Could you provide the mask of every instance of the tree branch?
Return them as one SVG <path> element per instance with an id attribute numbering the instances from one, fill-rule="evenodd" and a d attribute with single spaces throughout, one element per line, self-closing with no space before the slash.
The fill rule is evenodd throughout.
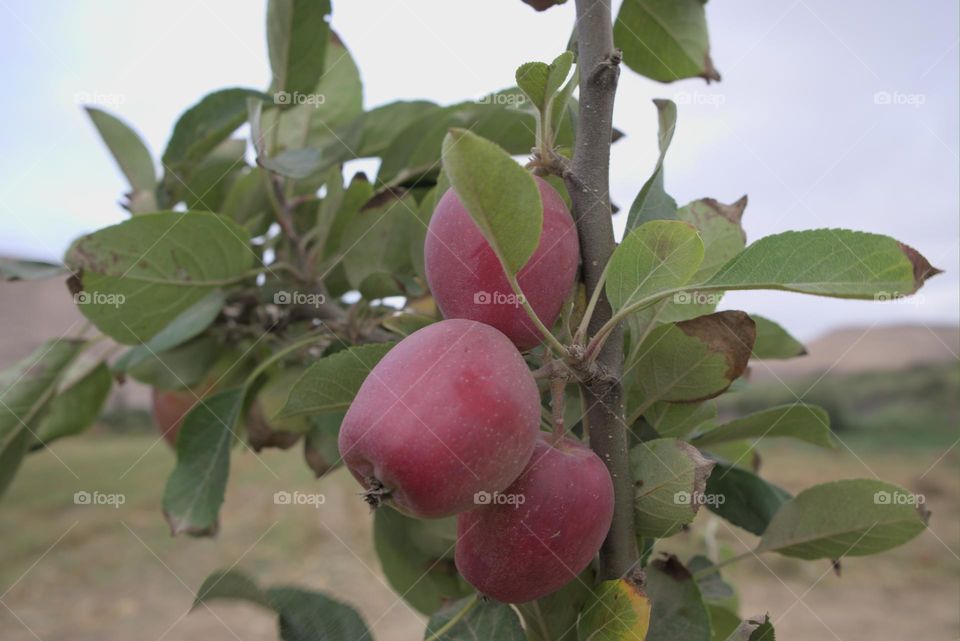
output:
<path id="1" fill-rule="evenodd" d="M 583 278 L 589 298 L 602 284 L 602 273 L 615 247 L 609 192 L 609 161 L 614 101 L 619 74 L 620 52 L 614 49 L 610 0 L 576 0 L 580 79 L 580 109 L 574 157 L 569 171 L 564 174 L 565 183 L 570 194 L 579 235 L 583 265 Z M 582 386 L 589 409 L 585 418 L 589 431 L 591 447 L 606 464 L 614 483 L 615 503 L 613 523 L 600 552 L 600 579 L 622 578 L 633 566 L 637 557 L 633 520 L 633 485 L 629 469 L 627 432 L 624 421 L 623 390 L 620 382 L 623 366 L 622 328 L 616 327 L 597 357 L 597 365 L 605 375 L 584 379 Z M 588 331 L 591 336 L 612 317 L 611 308 L 605 294 L 601 291 L 588 326 Z"/>

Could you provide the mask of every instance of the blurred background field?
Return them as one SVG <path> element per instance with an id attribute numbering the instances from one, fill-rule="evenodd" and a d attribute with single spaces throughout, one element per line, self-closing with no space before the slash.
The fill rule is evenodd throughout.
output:
<path id="1" fill-rule="evenodd" d="M 372 545 L 370 513 L 344 469 L 318 483 L 303 463 L 299 451 L 235 454 L 218 540 L 171 538 L 159 508 L 164 484 L 175 462 L 172 452 L 156 437 L 146 405 L 147 394 L 132 383 L 124 386 L 99 425 L 84 437 L 57 442 L 51 450 L 30 455 L 10 489 L 0 513 L 0 594 L 8 609 L 0 609 L 0 627 L 4 641 L 69 639 L 73 641 L 144 639 L 275 640 L 275 617 L 251 605 L 218 604 L 189 613 L 194 594 L 210 571 L 236 566 L 268 585 L 293 584 L 328 590 L 360 608 L 379 641 L 421 639 L 424 622 L 384 583 Z M 771 555 L 743 561 L 727 570 L 742 588 L 740 614 L 746 616 L 769 611 L 781 638 L 850 641 L 885 639 L 956 639 L 960 622 L 960 433 L 960 371 L 957 366 L 958 329 L 918 326 L 844 328 L 808 342 L 808 356 L 793 361 L 753 363 L 748 384 L 724 400 L 720 412 L 727 417 L 802 399 L 828 408 L 840 445 L 833 452 L 790 442 L 767 440 L 759 445 L 761 475 L 793 492 L 835 478 L 883 478 L 924 496 L 932 515 L 929 532 L 879 557 L 844 559 L 840 578 L 824 563 L 808 564 Z M 703 510 L 694 532 L 712 531 L 716 539 L 705 541 L 700 534 L 681 534 L 659 544 L 655 552 L 674 552 L 684 559 L 709 547 L 722 556 L 740 552 L 755 540 Z M 61 334 L 73 323 L 72 309 L 29 319 L 7 306 L 0 318 L 21 336 Z M 274 491 L 322 492 L 327 500 L 319 507 L 274 504 Z M 126 501 L 120 507 L 76 505 L 75 491 L 122 493 Z M 21 342 L 0 346 L 4 367 L 34 346 Z M 32 288 L 32 297 L 60 296 L 60 282 Z M 3 284 L 0 296 L 26 290 Z"/>

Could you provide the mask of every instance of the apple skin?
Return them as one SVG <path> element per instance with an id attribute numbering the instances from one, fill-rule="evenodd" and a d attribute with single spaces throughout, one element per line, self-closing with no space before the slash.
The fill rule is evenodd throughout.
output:
<path id="1" fill-rule="evenodd" d="M 539 431 L 540 399 L 536 382 L 516 347 L 499 331 L 481 323 L 460 319 L 437 322 L 415 332 L 398 343 L 369 373 L 344 418 L 338 438 L 339 453 L 355 478 L 367 489 L 365 496 L 374 507 L 383 499 L 404 513 L 421 518 L 440 518 L 473 508 L 475 493 L 503 490 L 515 480 L 529 460 Z"/>
<path id="2" fill-rule="evenodd" d="M 176 447 L 176 442 L 184 417 L 199 401 L 200 394 L 190 390 L 163 390 L 152 388 L 152 412 L 154 420 L 162 436 L 171 447 Z"/>
<path id="3" fill-rule="evenodd" d="M 523 474 L 502 495 L 523 497 L 522 504 L 490 503 L 459 515 L 455 562 L 462 576 L 481 593 L 504 603 L 522 603 L 540 598 L 557 590 L 576 578 L 589 564 L 601 547 L 611 524 L 614 504 L 614 490 L 608 471 L 599 457 L 578 441 L 566 437 L 554 445 L 550 435 L 538 439 L 532 458 Z"/>
<path id="4" fill-rule="evenodd" d="M 429 224 L 424 250 L 425 268 L 430 289 L 444 317 L 477 320 L 499 329 L 523 351 L 541 343 L 542 337 L 521 306 L 514 303 L 513 292 L 498 258 L 452 187 L 439 200 Z M 543 205 L 543 225 L 539 245 L 527 263 L 518 274 L 518 282 L 532 308 L 546 327 L 552 327 L 573 287 L 580 256 L 577 231 L 566 205 L 556 190 L 540 177 L 534 177 L 539 188 Z M 484 293 L 488 295 L 489 302 L 480 299 Z M 494 300 L 497 295 L 502 302 Z"/>

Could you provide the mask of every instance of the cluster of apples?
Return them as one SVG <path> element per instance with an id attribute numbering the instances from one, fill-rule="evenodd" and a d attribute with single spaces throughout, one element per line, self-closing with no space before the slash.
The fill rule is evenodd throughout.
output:
<path id="1" fill-rule="evenodd" d="M 338 447 L 346 466 L 365 489 L 365 497 L 375 507 L 384 502 L 411 516 L 425 518 L 458 517 L 455 562 L 460 573 L 483 594 L 501 602 L 520 603 L 543 597 L 574 579 L 595 557 L 608 531 L 613 513 L 613 484 L 604 463 L 576 439 L 540 432 L 541 400 L 536 382 L 520 351 L 537 345 L 541 338 L 523 309 L 509 296 L 512 292 L 499 260 L 453 189 L 440 198 L 430 223 L 425 246 L 425 263 L 430 289 L 446 319 L 415 332 L 398 343 L 369 374 L 343 420 Z M 540 244 L 517 278 L 528 301 L 544 324 L 552 327 L 573 285 L 579 261 L 579 245 L 575 226 L 561 196 L 546 182 L 537 177 L 544 213 Z"/>

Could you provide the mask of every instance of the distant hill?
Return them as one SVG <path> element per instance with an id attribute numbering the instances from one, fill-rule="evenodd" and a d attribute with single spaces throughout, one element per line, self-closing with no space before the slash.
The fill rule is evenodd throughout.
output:
<path id="1" fill-rule="evenodd" d="M 784 361 L 765 361 L 752 364 L 750 377 L 754 382 L 773 378 L 794 379 L 822 373 L 843 374 L 904 369 L 922 365 L 956 362 L 960 353 L 960 328 L 948 326 L 901 325 L 897 326 L 853 327 L 834 330 L 806 344 L 808 355 Z"/>

